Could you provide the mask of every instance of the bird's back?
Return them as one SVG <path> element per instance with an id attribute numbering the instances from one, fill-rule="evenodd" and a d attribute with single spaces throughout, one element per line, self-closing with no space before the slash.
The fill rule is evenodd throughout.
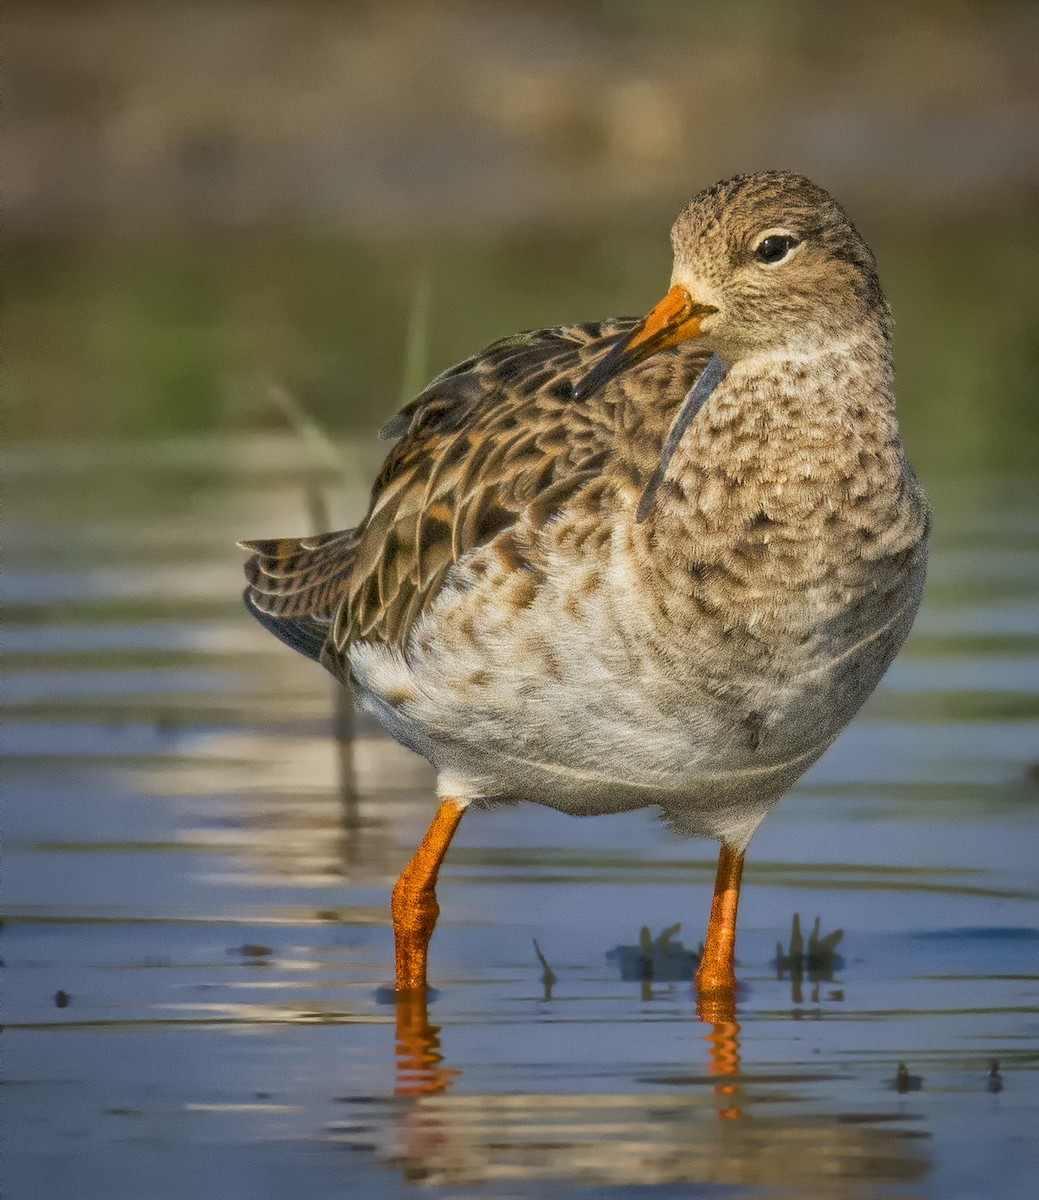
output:
<path id="1" fill-rule="evenodd" d="M 522 558 L 519 530 L 546 523 L 569 499 L 608 470 L 630 478 L 633 487 L 643 486 L 652 472 L 669 423 L 682 398 L 703 367 L 707 356 L 665 355 L 587 400 L 574 400 L 573 385 L 611 343 L 631 330 L 634 321 L 624 318 L 528 332 L 500 340 L 437 377 L 380 430 L 380 437 L 397 439 L 373 485 L 368 512 L 358 527 L 318 536 L 242 541 L 253 552 L 246 565 L 245 603 L 261 623 L 286 643 L 345 679 L 350 645 L 363 641 L 403 649 L 419 616 L 433 603 L 450 569 L 477 549 L 493 544 L 504 557 Z M 652 378 L 655 403 L 645 404 L 639 385 Z"/>

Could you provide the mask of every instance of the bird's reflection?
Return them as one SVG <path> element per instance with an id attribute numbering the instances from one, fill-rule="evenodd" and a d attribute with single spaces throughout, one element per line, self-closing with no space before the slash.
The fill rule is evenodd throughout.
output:
<path id="1" fill-rule="evenodd" d="M 395 1094 L 399 1096 L 430 1096 L 447 1091 L 460 1075 L 460 1071 L 445 1065 L 441 1044 L 441 1027 L 430 1022 L 429 1015 L 429 990 L 424 988 L 399 991 L 396 995 L 396 1079 Z M 708 1073 L 722 1081 L 713 1091 L 727 1101 L 718 1114 L 721 1119 L 739 1118 L 743 1112 L 732 1103 L 739 1094 L 738 1076 L 740 1071 L 740 1026 L 736 1020 L 735 995 L 727 993 L 699 1003 L 698 1012 L 701 1021 L 711 1025 L 711 1031 L 704 1039 L 709 1047 Z M 547 967 L 545 987 L 549 1000 L 551 984 L 556 979 Z"/>
<path id="2" fill-rule="evenodd" d="M 698 1070 L 667 1076 L 653 1073 L 617 1091 L 537 1087 L 532 1076 L 530 1090 L 465 1090 L 461 1071 L 448 1066 L 439 1026 L 430 1022 L 428 992 L 414 991 L 396 995 L 396 1098 L 382 1136 L 374 1136 L 380 1155 L 412 1181 L 442 1186 L 479 1186 L 504 1179 L 559 1180 L 590 1186 L 608 1182 L 613 1186 L 687 1182 L 780 1186 L 811 1200 L 865 1197 L 879 1184 L 917 1181 L 930 1169 L 920 1132 L 906 1127 L 904 1113 L 897 1114 L 889 1128 L 877 1112 L 864 1121 L 853 1115 L 809 1113 L 786 1115 L 776 1110 L 777 1091 L 766 1074 L 745 1075 L 741 1066 L 741 1031 L 734 993 L 701 998 L 699 1009 L 704 1056 Z M 340 1137 L 370 1142 L 379 1125 L 370 1107 L 360 1121 L 348 1123 Z M 787 1089 L 796 1080 L 786 1072 L 775 1081 Z M 804 1078 L 807 1087 L 819 1083 L 817 1068 Z M 480 1063 L 474 1078 L 494 1065 Z M 451 1031 L 464 1037 L 464 1026 Z"/>

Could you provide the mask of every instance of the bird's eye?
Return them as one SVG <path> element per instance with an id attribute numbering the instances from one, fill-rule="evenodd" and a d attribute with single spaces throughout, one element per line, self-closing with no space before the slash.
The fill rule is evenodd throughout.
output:
<path id="1" fill-rule="evenodd" d="M 755 256 L 758 261 L 767 265 L 774 265 L 784 260 L 798 243 L 798 239 L 790 235 L 784 234 L 773 234 L 764 238 L 755 249 Z"/>

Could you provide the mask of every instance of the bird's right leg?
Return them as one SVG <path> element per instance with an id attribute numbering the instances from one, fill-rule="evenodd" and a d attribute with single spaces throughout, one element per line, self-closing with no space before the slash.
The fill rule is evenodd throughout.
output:
<path id="1" fill-rule="evenodd" d="M 422 842 L 392 891 L 392 908 L 396 960 L 395 985 L 397 990 L 424 989 L 426 985 L 428 947 L 439 913 L 435 890 L 439 869 L 454 834 L 465 810 L 465 804 L 451 798 L 444 798 Z"/>

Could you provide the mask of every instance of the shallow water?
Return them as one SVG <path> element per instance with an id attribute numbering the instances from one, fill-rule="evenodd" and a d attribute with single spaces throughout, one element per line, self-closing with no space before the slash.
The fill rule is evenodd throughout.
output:
<path id="1" fill-rule="evenodd" d="M 386 1003 L 393 959 L 387 895 L 432 813 L 429 770 L 361 719 L 353 747 L 356 793 L 346 796 L 331 727 L 333 687 L 320 671 L 275 643 L 240 610 L 238 536 L 305 530 L 318 483 L 346 523 L 362 497 L 312 473 L 295 441 L 259 438 L 117 448 L 23 447 L 9 453 L 5 609 L 5 964 L 6 1196 L 393 1197 L 422 1189 L 430 1196 L 681 1198 L 702 1195 L 1032 1197 L 1039 1163 L 1039 833 L 1039 526 L 1036 482 L 1019 476 L 932 486 L 942 518 L 927 601 L 910 644 L 860 718 L 761 828 L 750 850 L 741 918 L 739 1024 L 700 1024 L 688 982 L 658 962 L 655 979 L 638 979 L 642 942 L 682 922 L 670 940 L 694 950 L 707 923 L 714 845 L 673 838 L 647 813 L 582 822 L 531 806 L 470 815 L 443 869 L 429 1013 Z M 776 969 L 777 941 L 788 947 L 795 912 L 806 930 L 845 931 L 829 969 L 797 981 Z M 359 452 L 356 476 L 370 469 L 372 449 Z"/>

